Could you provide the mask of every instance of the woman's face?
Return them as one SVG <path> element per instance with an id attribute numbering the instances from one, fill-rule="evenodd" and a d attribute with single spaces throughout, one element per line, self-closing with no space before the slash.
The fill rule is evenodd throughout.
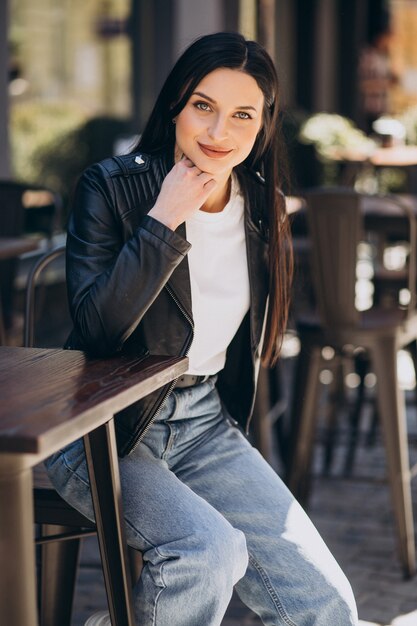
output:
<path id="1" fill-rule="evenodd" d="M 185 106 L 175 119 L 176 125 L 176 161 L 185 155 L 201 170 L 221 179 L 229 176 L 233 168 L 244 160 L 250 153 L 262 124 L 264 97 L 254 78 L 239 70 L 220 68 L 206 75 L 196 88 Z"/>

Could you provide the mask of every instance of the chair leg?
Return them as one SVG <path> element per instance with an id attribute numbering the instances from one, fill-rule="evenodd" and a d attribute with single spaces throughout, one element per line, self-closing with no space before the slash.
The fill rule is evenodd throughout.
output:
<path id="1" fill-rule="evenodd" d="M 80 547 L 80 538 L 71 540 L 51 542 L 40 546 L 41 553 L 40 574 L 40 626 L 70 626 Z M 42 525 L 42 536 L 68 532 L 71 528 L 63 526 Z"/>
<path id="2" fill-rule="evenodd" d="M 373 405 L 372 412 L 369 429 L 366 435 L 365 440 L 365 445 L 369 448 L 375 445 L 377 440 L 378 430 L 378 426 L 379 418 L 377 404 L 377 399 L 376 397 L 372 399 Z"/>
<path id="3" fill-rule="evenodd" d="M 372 352 L 372 365 L 377 377 L 377 391 L 378 409 L 382 424 L 387 459 L 388 475 L 397 533 L 400 559 L 403 566 L 405 576 L 409 577 L 415 573 L 415 552 L 414 529 L 410 483 L 410 470 L 408 452 L 407 430 L 404 393 L 399 389 L 397 381 L 397 348 L 394 336 L 379 339 Z"/>
<path id="4" fill-rule="evenodd" d="M 292 408 L 290 422 L 290 442 L 287 463 L 288 470 L 287 477 L 287 484 L 294 495 L 303 505 L 307 506 L 309 493 L 311 485 L 311 465 L 313 453 L 315 432 L 317 417 L 317 400 L 319 384 L 319 375 L 321 360 L 320 348 L 307 343 L 301 339 L 301 349 L 298 356 L 293 389 Z"/>
<path id="5" fill-rule="evenodd" d="M 369 363 L 368 358 L 360 354 L 355 360 L 355 370 L 359 377 L 360 381 L 357 391 L 356 399 L 352 410 L 349 417 L 349 433 L 348 448 L 344 465 L 344 475 L 349 476 L 352 474 L 357 446 L 358 444 L 360 419 L 365 397 L 365 377 L 369 368 Z"/>
<path id="6" fill-rule="evenodd" d="M 127 562 L 127 548 L 123 518 L 123 511 L 115 432 L 113 418 L 84 437 L 84 442 L 97 530 L 97 534 L 110 615 L 113 626 L 134 626 L 134 621 L 130 572 Z"/>
<path id="7" fill-rule="evenodd" d="M 333 378 L 329 388 L 328 397 L 326 405 L 325 420 L 324 449 L 323 464 L 323 475 L 329 475 L 333 464 L 334 451 L 338 436 L 338 416 L 339 410 L 343 403 L 345 390 L 344 389 L 344 376 L 343 357 L 338 355 L 334 359 L 333 368 Z"/>

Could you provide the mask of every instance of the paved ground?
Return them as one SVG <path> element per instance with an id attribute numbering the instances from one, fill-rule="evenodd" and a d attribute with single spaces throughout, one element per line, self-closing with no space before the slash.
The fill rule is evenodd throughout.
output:
<path id="1" fill-rule="evenodd" d="M 394 534 L 388 488 L 384 481 L 385 465 L 383 446 L 379 435 L 374 446 L 370 448 L 361 445 L 358 450 L 353 476 L 348 479 L 340 478 L 340 469 L 345 453 L 346 430 L 342 423 L 335 459 L 330 477 L 323 477 L 320 472 L 322 451 L 320 436 L 316 446 L 315 475 L 310 511 L 313 520 L 351 581 L 358 604 L 360 618 L 366 622 L 383 626 L 417 626 L 417 579 L 405 582 L 396 556 Z M 86 544 L 82 559 L 76 598 L 73 626 L 82 626 L 85 620 L 94 610 L 105 607 L 105 597 L 96 546 L 93 539 Z M 261 624 L 260 620 L 234 597 L 223 622 L 223 626 L 253 626 Z M 417 462 L 417 413 L 410 404 L 408 413 L 411 438 L 410 453 L 413 462 Z M 413 483 L 414 516 L 417 520 L 417 481 Z"/>

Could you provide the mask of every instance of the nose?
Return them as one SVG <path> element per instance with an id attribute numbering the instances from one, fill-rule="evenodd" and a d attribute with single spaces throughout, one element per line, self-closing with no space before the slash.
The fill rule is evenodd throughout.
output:
<path id="1" fill-rule="evenodd" d="M 208 134 L 211 139 L 215 141 L 219 141 L 223 140 L 227 137 L 228 133 L 227 126 L 227 120 L 224 116 L 216 115 L 212 121 L 208 129 Z"/>

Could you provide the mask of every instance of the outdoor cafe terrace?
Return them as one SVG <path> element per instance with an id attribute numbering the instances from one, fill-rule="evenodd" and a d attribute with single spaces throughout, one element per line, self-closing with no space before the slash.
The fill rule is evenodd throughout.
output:
<path id="1" fill-rule="evenodd" d="M 371 437 L 375 391 L 372 385 L 367 388 L 354 465 L 350 475 L 346 475 L 345 467 L 349 438 L 348 412 L 342 409 L 338 417 L 338 429 L 330 467 L 324 470 L 327 438 L 326 409 L 330 386 L 324 369 L 320 385 L 319 426 L 315 436 L 313 474 L 313 480 L 308 510 L 317 527 L 351 581 L 358 605 L 359 615 L 364 624 L 383 626 L 414 626 L 417 622 L 417 595 L 415 577 L 405 581 L 397 552 L 394 522 L 386 474 L 386 458 L 380 428 Z M 72 626 L 82 626 L 91 613 L 106 607 L 106 596 L 96 537 L 84 538 L 75 594 Z M 45 346 L 61 345 L 69 324 L 65 307 L 62 259 L 55 265 L 48 281 L 50 317 L 46 316 L 37 325 L 38 341 Z M 401 354 L 401 385 L 405 389 L 410 458 L 411 465 L 417 461 L 417 409 L 414 371 L 409 356 Z M 16 282 L 17 298 L 16 329 L 9 337 L 9 343 L 21 343 L 22 291 L 35 254 L 31 251 L 22 258 Z M 234 596 L 223 622 L 224 626 L 247 626 L 261 624 L 260 620 Z M 297 341 L 293 332 L 287 338 L 282 361 L 283 387 L 290 389 L 297 357 Z M 272 431 L 272 461 L 279 473 L 285 474 L 279 448 L 279 420 Z M 412 480 L 412 494 L 414 517 L 417 512 L 417 482 Z M 349 407 L 354 400 L 355 385 L 348 392 Z M 63 324 L 55 326 L 56 319 L 66 320 Z M 54 238 L 54 244 L 62 243 L 62 238 Z M 280 420 L 285 421 L 288 417 L 281 415 Z"/>

